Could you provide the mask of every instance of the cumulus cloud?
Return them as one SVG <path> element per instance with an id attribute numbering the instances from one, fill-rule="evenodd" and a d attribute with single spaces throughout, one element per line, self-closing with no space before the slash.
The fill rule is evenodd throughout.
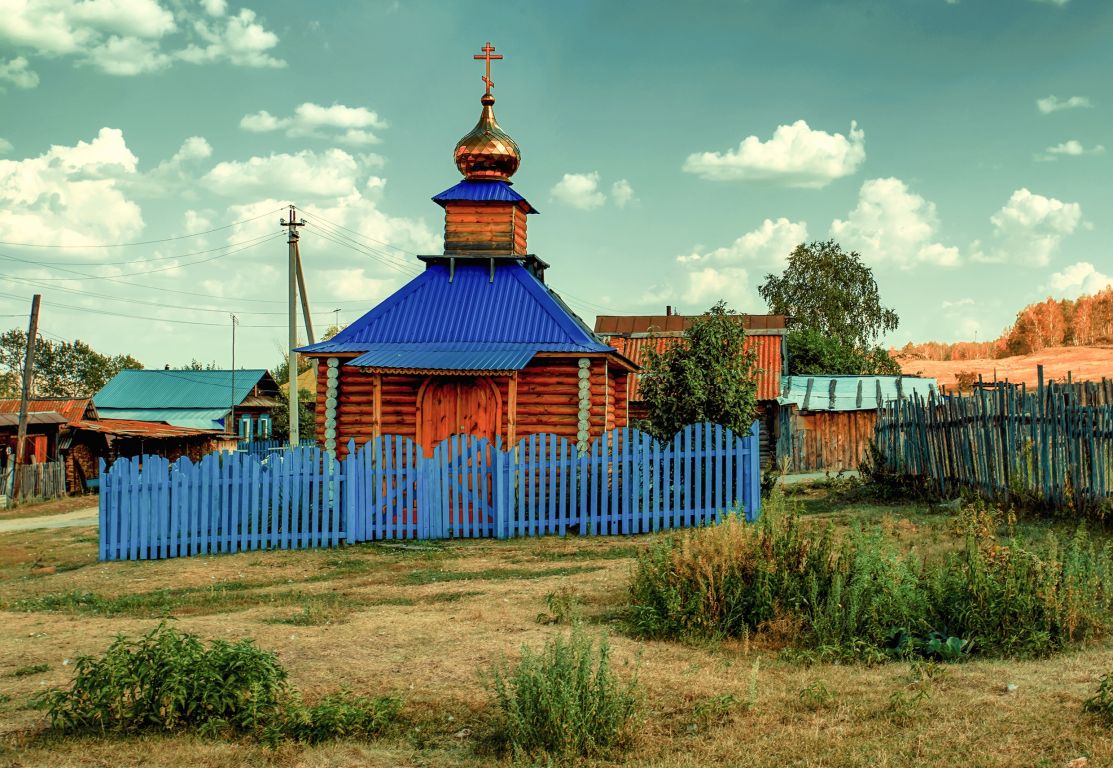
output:
<path id="1" fill-rule="evenodd" d="M 202 0 L 202 14 L 190 4 L 152 0 L 39 0 L 35 2 L 10 2 L 0 6 L 0 42 L 29 51 L 31 55 L 51 57 L 72 57 L 78 64 L 92 66 L 107 74 L 122 76 L 132 76 L 165 69 L 177 60 L 199 63 L 221 61 L 248 67 L 278 67 L 286 64 L 269 53 L 278 43 L 278 37 L 258 21 L 255 12 L 245 8 L 233 16 L 227 16 L 224 0 Z M 15 65 L 20 87 L 35 87 L 37 77 L 23 56 L 2 67 Z"/>
<path id="2" fill-rule="evenodd" d="M 361 169 L 358 159 L 342 150 L 333 148 L 320 153 L 304 150 L 294 154 L 282 153 L 252 157 L 245 161 L 225 161 L 217 164 L 204 177 L 203 182 L 212 192 L 229 197 L 248 197 L 256 195 L 286 194 L 290 197 L 316 197 L 345 196 L 357 191 Z"/>
<path id="3" fill-rule="evenodd" d="M 0 83 L 7 82 L 18 88 L 28 89 L 36 87 L 39 83 L 39 75 L 29 68 L 28 60 L 23 57 L 17 57 L 9 61 L 0 60 Z"/>
<path id="4" fill-rule="evenodd" d="M 327 107 L 308 102 L 297 106 L 292 116 L 281 118 L 275 116 L 265 110 L 244 116 L 240 122 L 240 127 L 245 130 L 258 133 L 284 130 L 289 137 L 303 137 L 326 138 L 352 145 L 378 144 L 380 140 L 370 129 L 381 130 L 389 124 L 375 112 L 363 107 L 351 107 L 335 103 Z"/>
<path id="5" fill-rule="evenodd" d="M 1046 288 L 1059 297 L 1073 299 L 1083 295 L 1093 294 L 1113 285 L 1113 276 L 1102 273 L 1091 262 L 1076 262 L 1060 271 L 1053 273 L 1050 277 Z"/>
<path id="6" fill-rule="evenodd" d="M 767 142 L 753 135 L 746 137 L 737 148 L 722 152 L 704 152 L 690 155 L 684 163 L 683 170 L 709 180 L 769 180 L 795 187 L 822 188 L 833 180 L 854 174 L 865 159 L 864 133 L 854 121 L 847 136 L 811 129 L 803 119 L 792 124 L 779 126 Z"/>
<path id="7" fill-rule="evenodd" d="M 1044 114 L 1048 114 L 1064 110 L 1080 108 L 1089 108 L 1093 106 L 1089 98 L 1082 96 L 1072 96 L 1065 99 L 1061 99 L 1054 95 L 1050 95 L 1036 100 L 1036 104 L 1039 111 Z"/>
<path id="8" fill-rule="evenodd" d="M 143 221 L 140 206 L 125 195 L 124 183 L 137 172 L 137 159 L 127 146 L 121 130 L 103 127 L 92 141 L 79 141 L 73 146 L 56 145 L 40 156 L 21 160 L 0 160 L 0 205 L 6 212 L 0 219 L 0 239 L 41 245 L 110 243 L 132 238 L 143 229 Z"/>
<path id="9" fill-rule="evenodd" d="M 749 301 L 750 291 L 749 275 L 746 269 L 738 266 L 716 267 L 708 266 L 693 270 L 688 273 L 682 297 L 684 301 L 701 309 L 705 309 L 720 299 L 724 299 L 733 307 L 743 306 Z"/>
<path id="10" fill-rule="evenodd" d="M 1074 157 L 1086 155 L 1097 155 L 1104 154 L 1105 150 L 1104 146 L 1099 144 L 1087 149 L 1082 143 L 1077 140 L 1072 139 L 1052 146 L 1048 147 L 1042 155 L 1037 155 L 1035 159 L 1045 161 L 1052 161 L 1061 156 Z"/>
<path id="11" fill-rule="evenodd" d="M 192 44 L 177 53 L 178 58 L 193 63 L 206 63 L 226 61 L 234 65 L 255 68 L 281 68 L 286 66 L 286 62 L 271 55 L 270 51 L 278 44 L 278 37 L 259 23 L 255 12 L 244 7 L 235 16 L 224 16 L 213 22 L 202 19 L 194 20 L 192 28 L 202 44 Z"/>
<path id="12" fill-rule="evenodd" d="M 1075 231 L 1082 220 L 1081 207 L 1076 203 L 1069 203 L 1030 192 L 1026 187 L 1014 192 L 1007 203 L 990 218 L 993 229 L 993 241 L 984 250 L 981 242 L 975 242 L 972 247 L 974 258 L 979 261 L 1021 263 L 1042 266 L 1048 264 L 1052 255 L 1056 253 L 1063 239 Z"/>
<path id="13" fill-rule="evenodd" d="M 939 222 L 935 204 L 912 192 L 903 181 L 895 178 L 868 179 L 860 189 L 858 203 L 845 220 L 835 220 L 831 226 L 831 235 L 844 246 L 860 252 L 866 261 L 876 264 L 890 264 L 905 269 L 922 264 L 949 267 L 957 265 L 961 259 L 957 247 L 946 246 L 936 240 L 939 227 Z"/>
<path id="14" fill-rule="evenodd" d="M 608 201 L 608 194 L 601 189 L 601 180 L 599 172 L 593 171 L 588 173 L 566 173 L 550 190 L 551 197 L 558 202 L 582 210 L 590 210 L 602 207 Z M 626 179 L 620 179 L 612 184 L 610 192 L 610 200 L 620 208 L 636 201 L 633 188 Z"/>
<path id="15" fill-rule="evenodd" d="M 11 142 L 1 137 L 0 138 L 0 155 L 6 154 L 12 151 L 14 147 Z"/>
<path id="16" fill-rule="evenodd" d="M 793 222 L 781 216 L 776 221 L 766 218 L 758 228 L 742 235 L 729 245 L 708 251 L 697 248 L 688 254 L 677 257 L 678 264 L 698 264 L 708 262 L 723 264 L 741 264 L 760 265 L 775 271 L 783 269 L 791 252 L 807 239 L 807 225 L 803 222 Z"/>

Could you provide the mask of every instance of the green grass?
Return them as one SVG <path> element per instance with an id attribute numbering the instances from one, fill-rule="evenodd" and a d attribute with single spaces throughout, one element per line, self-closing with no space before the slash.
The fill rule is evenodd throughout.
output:
<path id="1" fill-rule="evenodd" d="M 23 677 L 35 675 L 47 672 L 50 668 L 49 664 L 41 663 L 19 667 L 11 673 L 11 677 Z"/>
<path id="2" fill-rule="evenodd" d="M 572 566 L 568 567 L 544 569 L 539 570 L 507 568 L 493 568 L 476 571 L 449 571 L 438 567 L 417 569 L 404 576 L 403 583 L 411 585 L 421 585 L 457 581 L 492 580 L 496 581 L 509 580 L 529 580 L 559 576 L 564 576 L 601 570 L 601 567 L 581 566 Z"/>

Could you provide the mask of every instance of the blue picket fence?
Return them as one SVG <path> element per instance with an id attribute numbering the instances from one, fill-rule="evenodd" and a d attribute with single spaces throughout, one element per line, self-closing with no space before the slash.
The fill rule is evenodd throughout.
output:
<path id="1" fill-rule="evenodd" d="M 104 560 L 161 558 L 262 549 L 320 547 L 374 540 L 632 534 L 703 525 L 739 507 L 751 521 L 760 513 L 760 455 L 757 425 L 744 437 L 716 424 L 690 425 L 664 445 L 634 428 L 606 432 L 581 456 L 572 442 L 552 434 L 530 435 L 506 450 L 501 441 L 460 434 L 445 440 L 428 456 L 410 439 L 388 434 L 359 446 L 353 443 L 342 461 L 312 445 L 259 456 L 246 452 L 211 454 L 195 464 L 184 458 L 172 463 L 154 455 L 120 460 L 103 470 L 100 503 L 100 557 Z"/>

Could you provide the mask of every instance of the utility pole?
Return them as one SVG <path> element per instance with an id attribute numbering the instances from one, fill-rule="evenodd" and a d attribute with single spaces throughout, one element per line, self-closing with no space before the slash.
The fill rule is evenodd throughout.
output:
<path id="1" fill-rule="evenodd" d="M 41 295 L 35 294 L 32 299 L 32 303 L 26 347 L 17 435 L 17 441 L 13 472 L 12 499 L 17 499 L 20 493 L 21 477 L 20 468 L 24 460 L 27 432 L 30 389 L 33 375 L 34 352 L 36 344 L 38 323 Z"/>
<path id="2" fill-rule="evenodd" d="M 230 313 L 232 346 L 231 355 L 231 384 L 230 401 L 229 422 L 231 426 L 231 431 L 234 435 L 238 434 L 238 430 L 235 419 L 234 408 L 236 403 L 235 388 L 235 350 L 236 346 L 235 342 L 236 328 L 238 324 L 238 319 L 234 313 Z"/>
<path id="3" fill-rule="evenodd" d="M 298 288 L 301 299 L 301 305 L 304 323 L 307 333 L 308 343 L 311 344 L 315 343 L 315 336 L 313 328 L 309 302 L 307 294 L 301 258 L 300 257 L 300 243 L 295 242 L 297 275 Z"/>
<path id="4" fill-rule="evenodd" d="M 299 236 L 296 228 L 306 225 L 304 220 L 297 220 L 295 206 L 291 204 L 289 208 L 289 218 L 280 220 L 281 225 L 288 228 L 289 267 L 288 272 L 288 314 L 289 318 L 288 329 L 288 366 L 289 390 L 288 395 L 289 425 L 289 444 L 294 447 L 298 446 L 299 430 L 299 396 L 297 382 L 297 353 L 294 351 L 297 345 L 297 280 L 299 271 L 297 246 Z"/>

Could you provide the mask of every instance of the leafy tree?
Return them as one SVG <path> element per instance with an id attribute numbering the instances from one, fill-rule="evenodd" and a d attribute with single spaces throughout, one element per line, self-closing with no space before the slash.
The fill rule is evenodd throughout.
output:
<path id="1" fill-rule="evenodd" d="M 299 388 L 299 442 L 313 442 L 316 438 L 315 397 L 313 393 L 307 390 Z M 287 394 L 280 390 L 277 396 L 278 404 L 271 410 L 272 426 L 272 436 L 276 439 L 289 440 L 289 400 Z"/>
<path id="2" fill-rule="evenodd" d="M 790 372 L 795 375 L 828 375 L 833 374 L 856 375 L 901 375 L 901 370 L 899 365 L 886 350 L 876 347 L 863 349 L 850 346 L 837 339 L 813 330 L 794 330 L 787 335 L 787 347 Z"/>
<path id="3" fill-rule="evenodd" d="M 181 366 L 181 370 L 198 371 L 207 371 L 220 370 L 218 363 L 214 360 L 204 363 L 193 357 L 188 364 Z"/>
<path id="4" fill-rule="evenodd" d="M 786 269 L 780 276 L 769 274 L 758 290 L 772 313 L 786 315 L 790 333 L 787 340 L 789 372 L 793 374 L 900 374 L 900 368 L 887 351 L 876 345 L 878 338 L 898 327 L 899 319 L 895 311 L 882 305 L 875 278 L 856 251 L 845 252 L 833 239 L 798 245 L 790 255 Z"/>
<path id="5" fill-rule="evenodd" d="M 99 353 L 82 340 L 55 342 L 38 337 L 34 352 L 34 373 L 32 394 L 37 397 L 85 397 L 93 395 L 122 369 L 142 369 L 142 363 L 129 355 L 107 356 Z M 24 359 L 26 344 L 26 331 L 13 329 L 0 335 L 0 396 L 17 398 L 21 392 Z"/>
<path id="6" fill-rule="evenodd" d="M 758 291 L 768 305 L 771 312 L 788 316 L 791 328 L 817 331 L 835 338 L 852 347 L 869 348 L 884 334 L 897 328 L 900 321 L 895 311 L 881 305 L 877 285 L 870 269 L 863 264 L 857 251 L 846 252 L 833 240 L 798 245 L 789 257 L 787 267 L 781 276 L 768 275 Z"/>
<path id="7" fill-rule="evenodd" d="M 648 408 L 647 431 L 661 439 L 667 439 L 686 425 L 703 421 L 718 423 L 744 434 L 749 430 L 756 414 L 756 352 L 747 349 L 745 332 L 739 317 L 721 301 L 692 324 L 681 341 L 668 347 L 660 354 L 650 348 L 640 383 L 641 396 Z"/>

